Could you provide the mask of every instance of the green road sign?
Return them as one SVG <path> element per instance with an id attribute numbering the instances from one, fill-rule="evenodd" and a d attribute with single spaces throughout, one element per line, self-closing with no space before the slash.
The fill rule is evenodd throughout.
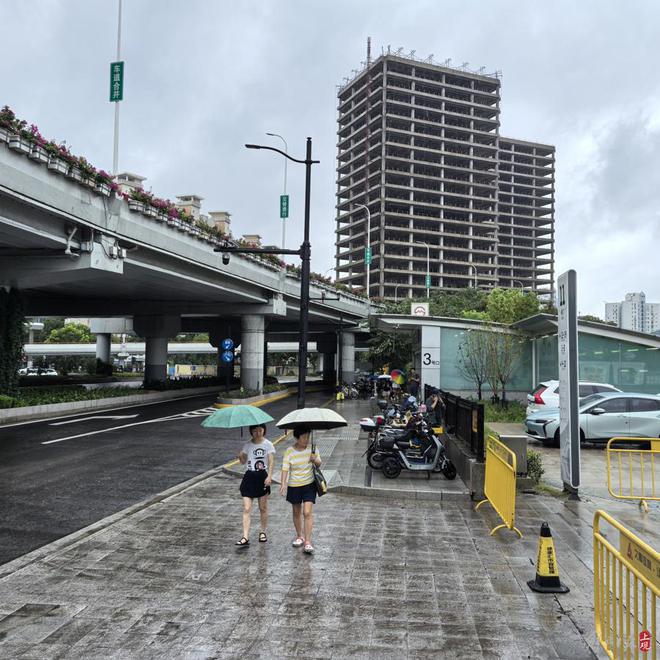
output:
<path id="1" fill-rule="evenodd" d="M 284 194 L 280 196 L 280 215 L 281 219 L 286 219 L 289 215 L 289 195 Z"/>
<path id="2" fill-rule="evenodd" d="M 425 284 L 426 288 L 430 288 L 431 284 L 431 278 L 430 274 L 427 274 L 425 280 Z"/>
<path id="3" fill-rule="evenodd" d="M 110 102 L 117 102 L 123 100 L 123 83 L 124 61 L 111 63 L 110 74 L 110 96 L 109 98 Z"/>
<path id="4" fill-rule="evenodd" d="M 365 264 L 367 265 L 371 265 L 372 261 L 372 251 L 370 247 L 366 247 L 365 250 Z"/>

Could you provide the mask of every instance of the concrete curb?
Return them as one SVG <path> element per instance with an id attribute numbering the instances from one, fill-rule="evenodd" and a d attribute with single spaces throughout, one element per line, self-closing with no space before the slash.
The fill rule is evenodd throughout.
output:
<path id="1" fill-rule="evenodd" d="M 217 402 L 213 406 L 217 408 L 224 408 L 236 405 L 250 405 L 259 406 L 285 398 L 291 395 L 293 392 L 288 389 L 286 389 L 242 399 L 231 399 L 219 397 Z"/>
<path id="2" fill-rule="evenodd" d="M 82 401 L 4 409 L 0 410 L 0 426 L 17 422 L 45 419 L 52 419 L 54 415 L 61 417 L 79 413 L 83 413 L 111 408 L 125 407 L 178 399 L 193 398 L 201 394 L 218 392 L 218 386 L 202 388 L 149 393 Z"/>
<path id="3" fill-rule="evenodd" d="M 102 531 L 116 523 L 153 505 L 180 494 L 203 481 L 218 475 L 223 471 L 222 467 L 218 466 L 186 481 L 176 485 L 152 497 L 142 501 L 79 530 L 45 545 L 29 553 L 0 566 L 0 581 L 6 577 L 37 561 L 62 552 L 74 545 Z"/>
<path id="4" fill-rule="evenodd" d="M 381 499 L 399 501 L 403 498 L 407 500 L 432 501 L 441 501 L 462 502 L 469 501 L 469 494 L 467 490 L 463 493 L 439 491 L 418 491 L 377 488 L 362 486 L 352 486 L 344 484 L 328 488 L 330 492 L 341 493 L 360 496 L 371 497 L 377 497 Z"/>

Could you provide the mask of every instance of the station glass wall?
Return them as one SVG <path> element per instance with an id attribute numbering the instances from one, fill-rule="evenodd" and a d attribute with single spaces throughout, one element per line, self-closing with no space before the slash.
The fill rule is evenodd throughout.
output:
<path id="1" fill-rule="evenodd" d="M 652 393 L 660 393 L 660 350 L 656 348 L 610 338 L 595 336 L 591 334 L 579 333 L 579 380 L 608 383 L 622 390 Z M 551 336 L 534 340 L 537 348 L 537 373 L 539 382 L 558 378 L 557 337 Z"/>
<path id="2" fill-rule="evenodd" d="M 461 373 L 458 362 L 459 350 L 467 331 L 453 328 L 441 328 L 440 352 L 441 364 L 439 372 L 439 387 L 450 391 L 455 390 L 475 390 L 475 385 Z M 508 391 L 516 391 L 529 392 L 532 388 L 532 348 L 529 339 L 522 339 L 520 346 L 520 354 L 510 382 L 506 385 Z M 490 388 L 486 382 L 483 387 L 484 391 L 490 392 Z"/>

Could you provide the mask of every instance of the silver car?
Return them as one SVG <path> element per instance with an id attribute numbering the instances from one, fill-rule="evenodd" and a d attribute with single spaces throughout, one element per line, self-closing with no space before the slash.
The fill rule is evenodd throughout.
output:
<path id="1" fill-rule="evenodd" d="M 613 437 L 660 437 L 660 396 L 640 393 L 617 393 L 595 393 L 580 400 L 579 421 L 581 441 L 598 442 L 605 442 Z M 534 413 L 528 416 L 525 423 L 527 434 L 549 446 L 559 446 L 559 409 Z"/>

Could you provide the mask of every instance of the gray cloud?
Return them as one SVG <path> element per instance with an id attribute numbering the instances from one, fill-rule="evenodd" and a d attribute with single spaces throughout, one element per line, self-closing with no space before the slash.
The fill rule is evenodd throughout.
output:
<path id="1" fill-rule="evenodd" d="M 302 155 L 306 136 L 313 136 L 316 156 L 321 160 L 313 175 L 313 269 L 323 272 L 333 265 L 334 246 L 336 85 L 365 59 L 366 36 L 371 35 L 375 55 L 389 44 L 443 61 L 502 71 L 502 134 L 557 145 L 557 267 L 578 269 L 582 311 L 602 313 L 602 299 L 620 299 L 626 291 L 644 289 L 649 299 L 660 301 L 660 274 L 656 259 L 658 214 L 653 194 L 660 188 L 652 157 L 657 152 L 660 117 L 660 80 L 656 73 L 660 8 L 654 0 L 637 0 L 633 10 L 613 0 L 514 1 L 464 2 L 365 0 L 361 2 L 306 0 L 219 2 L 208 0 L 124 0 L 123 57 L 126 62 L 126 88 L 121 110 L 120 167 L 148 176 L 148 184 L 161 196 L 195 192 L 205 197 L 205 210 L 231 210 L 236 233 L 259 231 L 267 242 L 278 242 L 281 228 L 277 204 L 282 185 L 282 161 L 273 154 L 245 151 L 244 142 L 267 141 L 267 130 L 285 135 L 292 153 Z M 46 136 L 65 140 L 99 167 L 111 167 L 113 109 L 107 98 L 109 62 L 115 58 L 116 3 L 105 0 L 0 0 L 4 36 L 0 44 L 0 104 L 8 103 L 21 116 L 39 125 Z M 289 247 L 300 240 L 302 231 L 303 167 L 289 167 L 292 216 L 287 232 Z"/>

